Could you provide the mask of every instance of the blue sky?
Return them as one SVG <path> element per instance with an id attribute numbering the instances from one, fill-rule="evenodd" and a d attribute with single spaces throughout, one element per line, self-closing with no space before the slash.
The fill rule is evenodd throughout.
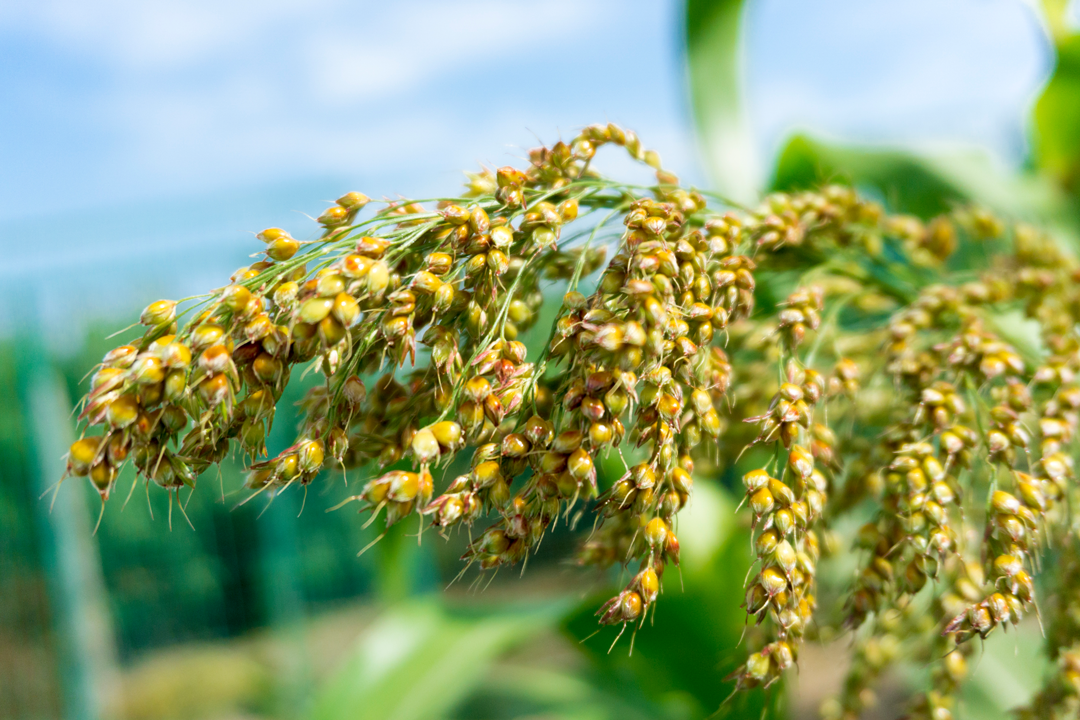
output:
<path id="1" fill-rule="evenodd" d="M 465 168 L 514 162 L 539 138 L 547 143 L 593 121 L 614 120 L 633 128 L 687 180 L 706 182 L 695 151 L 684 89 L 679 2 L 631 0 L 345 2 L 341 0 L 188 1 L 162 0 L 8 0 L 0 5 L 0 280 L 0 317 L 33 317 L 50 326 L 140 306 L 160 295 L 178 296 L 217 285 L 257 247 L 250 234 L 277 224 L 308 237 L 324 202 L 352 188 L 374 195 L 431 195 L 454 191 Z M 768 159 L 794 127 L 839 140 L 933 147 L 948 144 L 981 145 L 1013 165 L 1024 157 L 1024 114 L 1053 62 L 1033 9 L 1018 0 L 910 0 L 903 2 L 752 0 L 747 19 L 746 74 L 749 113 L 759 154 Z M 606 168 L 623 173 L 627 164 L 609 157 Z"/>

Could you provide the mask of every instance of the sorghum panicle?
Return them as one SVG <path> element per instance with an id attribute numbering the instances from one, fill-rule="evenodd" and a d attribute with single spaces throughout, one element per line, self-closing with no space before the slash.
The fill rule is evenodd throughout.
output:
<path id="1" fill-rule="evenodd" d="M 249 459 L 246 489 L 271 495 L 311 483 L 324 470 L 362 468 L 367 480 L 350 501 L 390 526 L 411 516 L 443 533 L 480 524 L 462 559 L 484 570 L 523 563 L 557 522 L 595 516 L 576 556 L 579 564 L 631 567 L 630 580 L 597 612 L 601 624 L 640 626 L 658 601 L 666 569 L 680 561 L 679 514 L 692 500 L 694 481 L 738 466 L 753 536 L 754 567 L 742 596 L 758 645 L 732 677 L 739 688 L 770 685 L 797 662 L 803 639 L 824 624 L 871 625 L 854 646 L 856 661 L 840 696 L 825 707 L 827 717 L 854 717 L 871 702 L 873 681 L 898 655 L 921 652 L 933 665 L 932 687 L 913 707 L 914 716 L 946 718 L 964 673 L 965 640 L 1020 621 L 1034 606 L 1043 547 L 1073 545 L 1074 445 L 1080 407 L 1077 264 L 1044 234 L 966 206 L 927 221 L 893 214 L 844 186 L 767 197 L 756 210 L 711 206 L 703 193 L 682 187 L 633 133 L 612 124 L 589 126 L 572 140 L 529 151 L 529 166 L 471 173 L 463 198 L 377 203 L 349 192 L 319 216 L 320 236 L 301 242 L 277 227 L 259 233 L 266 255 L 194 305 L 155 301 L 142 314 L 143 336 L 108 353 L 96 370 L 79 416 L 87 429 L 69 452 L 67 475 L 88 477 L 105 501 L 127 461 L 146 480 L 176 494 L 236 448 Z M 869 518 L 854 538 L 861 559 L 840 616 L 818 608 L 817 565 L 836 543 L 835 518 L 855 511 Z M 302 365 L 323 377 L 302 401 L 303 419 L 293 445 L 267 459 L 266 442 L 283 391 Z M 1076 707 L 1079 637 L 1059 621 L 1060 674 L 1032 704 L 1032 714 Z M 614 144 L 656 170 L 656 185 L 646 188 L 603 179 L 590 167 L 596 150 Z M 1018 348 L 998 321 L 1011 310 L 1039 337 Z M 525 342 L 546 304 L 557 305 L 546 343 L 532 350 Z M 464 472 L 443 482 L 444 469 L 457 457 L 471 458 Z M 620 470 L 601 484 L 599 465 Z"/>

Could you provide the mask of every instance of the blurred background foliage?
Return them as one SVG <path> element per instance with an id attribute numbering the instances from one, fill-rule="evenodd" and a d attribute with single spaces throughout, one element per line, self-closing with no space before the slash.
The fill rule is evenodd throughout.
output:
<path id="1" fill-rule="evenodd" d="M 99 505 L 89 486 L 71 482 L 52 498 L 64 449 L 73 431 L 71 400 L 86 391 L 83 373 L 113 344 L 105 338 L 122 320 L 93 327 L 82 350 L 57 359 L 46 350 L 26 316 L 0 345 L 0 572 L 0 716 L 16 718 L 360 718 L 410 720 L 445 718 L 596 718 L 813 717 L 820 702 L 840 685 L 847 637 L 828 638 L 808 649 L 786 687 L 728 697 L 733 687 L 722 678 L 739 664 L 744 623 L 740 591 L 751 560 L 747 517 L 734 514 L 737 467 L 698 482 L 692 509 L 679 529 L 686 555 L 680 573 L 665 582 L 665 597 L 652 623 L 614 645 L 617 629 L 598 631 L 593 613 L 621 578 L 586 573 L 559 561 L 576 539 L 566 528 L 555 532 L 523 576 L 457 577 L 463 537 L 447 541 L 400 527 L 358 559 L 354 554 L 376 535 L 351 511 L 325 512 L 342 497 L 340 474 L 331 473 L 304 498 L 294 493 L 237 507 L 238 462 L 200 480 L 201 491 L 183 499 L 195 529 L 161 496 L 136 485 L 125 510 L 111 503 L 95 533 Z M 769 169 L 755 152 L 744 97 L 744 26 L 748 3 L 735 0 L 688 0 L 684 7 L 686 81 L 701 150 L 713 186 L 735 201 L 748 201 L 765 191 L 801 188 L 837 180 L 851 183 L 897 210 L 927 217 L 957 203 L 975 202 L 1005 215 L 1043 223 L 1074 249 L 1080 245 L 1080 37 L 1066 19 L 1066 2 L 1046 0 L 1041 13 L 1057 62 L 1030 115 L 1031 150 L 1019 171 L 1006 170 L 978 150 L 925 154 L 794 135 Z M 1042 678 L 1039 629 L 1028 626 L 1015 635 L 997 635 L 982 648 L 961 709 L 965 717 L 1000 717 L 1027 698 Z M 920 668 L 903 665 L 884 680 L 877 717 L 897 717 Z M 296 420 L 280 412 L 270 450 L 280 449 Z M 838 561 L 822 567 L 836 579 L 851 571 Z M 290 388 L 294 402 L 306 388 Z"/>

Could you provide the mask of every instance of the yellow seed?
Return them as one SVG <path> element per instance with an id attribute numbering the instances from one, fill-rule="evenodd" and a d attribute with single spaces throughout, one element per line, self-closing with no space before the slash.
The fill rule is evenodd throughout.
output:
<path id="1" fill-rule="evenodd" d="M 776 512 L 773 516 L 774 525 L 779 532 L 785 536 L 791 534 L 795 526 L 795 514 L 789 509 L 783 509 Z"/>
<path id="2" fill-rule="evenodd" d="M 162 382 L 165 378 L 165 370 L 162 361 L 157 357 L 151 355 L 143 354 L 136 360 L 131 369 L 137 383 L 144 385 L 155 384 Z"/>
<path id="3" fill-rule="evenodd" d="M 367 282 L 368 290 L 372 295 L 381 296 L 388 286 L 390 281 L 390 274 L 389 267 L 381 260 L 372 264 L 367 274 Z"/>
<path id="4" fill-rule="evenodd" d="M 508 550 L 510 546 L 510 541 L 505 532 L 497 528 L 487 530 L 477 543 L 478 548 L 489 554 L 500 555 Z"/>
<path id="5" fill-rule="evenodd" d="M 140 319 L 142 324 L 151 327 L 158 327 L 172 322 L 176 316 L 176 303 L 168 300 L 160 300 L 152 303 L 145 308 L 142 313 Z"/>
<path id="6" fill-rule="evenodd" d="M 267 486 L 272 478 L 272 468 L 261 468 L 250 472 L 245 480 L 244 487 L 251 490 L 258 490 Z"/>
<path id="7" fill-rule="evenodd" d="M 277 287 L 273 294 L 273 301 L 277 306 L 285 309 L 289 309 L 295 301 L 299 291 L 299 287 L 297 283 L 292 281 L 286 281 Z"/>
<path id="8" fill-rule="evenodd" d="M 552 448 L 555 452 L 568 454 L 574 451 L 580 447 L 583 435 L 580 431 L 572 430 L 561 432 L 555 439 Z"/>
<path id="9" fill-rule="evenodd" d="M 463 438 L 463 431 L 461 426 L 457 422 L 449 421 L 441 421 L 431 426 L 431 431 L 441 447 L 450 450 L 454 450 L 460 445 Z"/>
<path id="10" fill-rule="evenodd" d="M 307 473 L 315 473 L 322 467 L 325 455 L 324 446 L 321 440 L 309 440 L 301 443 L 297 451 L 298 465 L 301 471 Z"/>
<path id="11" fill-rule="evenodd" d="M 343 292 L 334 297 L 331 312 L 336 319 L 345 327 L 347 328 L 352 326 L 359 314 L 359 308 L 357 300 L 347 293 Z"/>
<path id="12" fill-rule="evenodd" d="M 764 683 L 772 673 L 772 664 L 769 657 L 760 652 L 755 652 L 747 660 L 743 674 L 743 677 L 752 684 Z"/>
<path id="13" fill-rule="evenodd" d="M 692 491 L 693 484 L 692 475 L 681 467 L 675 467 L 672 471 L 671 479 L 673 488 L 682 495 L 689 495 Z"/>
<path id="14" fill-rule="evenodd" d="M 69 450 L 68 467 L 69 474 L 79 477 L 86 476 L 90 470 L 92 462 L 96 457 L 101 445 L 102 438 L 95 436 L 83 438 L 72 444 Z"/>
<path id="15" fill-rule="evenodd" d="M 775 500 L 773 496 L 767 488 L 762 487 L 752 494 L 750 500 L 750 505 L 755 515 L 762 516 L 771 512 L 775 505 Z"/>
<path id="16" fill-rule="evenodd" d="M 420 271 L 414 277 L 411 286 L 417 293 L 429 295 L 437 292 L 444 284 L 434 273 L 426 271 Z"/>
<path id="17" fill-rule="evenodd" d="M 440 449 L 439 444 L 433 431 L 429 428 L 425 428 L 420 430 L 413 436 L 411 444 L 412 450 L 417 460 L 422 463 L 428 463 L 437 460 L 440 454 Z"/>
<path id="18" fill-rule="evenodd" d="M 792 506 L 795 502 L 795 496 L 792 489 L 782 482 L 776 479 L 770 478 L 768 485 L 768 490 L 775 500 L 781 505 L 786 506 Z"/>
<path id="19" fill-rule="evenodd" d="M 659 580 L 657 574 L 650 566 L 638 573 L 634 582 L 642 598 L 646 604 L 654 602 L 659 592 Z"/>
<path id="20" fill-rule="evenodd" d="M 478 376 L 469 380 L 465 386 L 464 391 L 473 401 L 478 403 L 482 402 L 487 398 L 491 391 L 491 386 L 489 381 L 483 377 Z"/>
<path id="21" fill-rule="evenodd" d="M 765 470 L 760 469 L 756 469 L 746 473 L 743 477 L 743 483 L 745 488 L 749 491 L 755 491 L 767 486 L 771 478 Z"/>
<path id="22" fill-rule="evenodd" d="M 579 210 L 579 204 L 577 198 L 571 198 L 561 203 L 558 208 L 558 212 L 563 222 L 571 222 L 577 218 Z"/>
<path id="23" fill-rule="evenodd" d="M 107 367 L 124 369 L 130 367 L 135 360 L 138 353 L 138 349 L 131 345 L 124 345 L 113 349 L 104 356 L 102 360 L 102 364 Z"/>
<path id="24" fill-rule="evenodd" d="M 470 230 L 477 235 L 482 235 L 487 233 L 490 227 L 490 221 L 487 213 L 481 207 L 474 207 L 471 211 L 468 222 Z"/>
<path id="25" fill-rule="evenodd" d="M 613 435 L 611 425 L 603 422 L 591 423 L 589 430 L 589 440 L 593 448 L 599 448 L 607 445 L 612 441 Z"/>
<path id="26" fill-rule="evenodd" d="M 200 396 L 206 404 L 212 407 L 219 405 L 227 399 L 230 388 L 228 378 L 223 374 L 217 374 L 203 381 L 198 388 Z"/>
<path id="27" fill-rule="evenodd" d="M 805 480 L 810 477 L 814 469 L 814 463 L 813 456 L 806 449 L 799 445 L 792 445 L 790 453 L 788 463 L 792 470 L 800 477 Z"/>
<path id="28" fill-rule="evenodd" d="M 329 315 L 334 306 L 334 300 L 330 298 L 319 297 L 306 300 L 301 306 L 298 315 L 301 322 L 313 325 L 316 325 Z"/>
<path id="29" fill-rule="evenodd" d="M 670 394 L 663 393 L 656 405 L 657 409 L 661 416 L 669 420 L 675 417 L 681 410 L 682 404 L 676 397 Z"/>
<path id="30" fill-rule="evenodd" d="M 550 444 L 554 436 L 554 432 L 552 424 L 548 421 L 538 416 L 532 415 L 526 422 L 524 429 L 524 434 L 529 441 L 534 444 L 545 447 Z"/>
<path id="31" fill-rule="evenodd" d="M 481 463 L 474 468 L 472 473 L 477 489 L 489 487 L 502 478 L 501 469 L 499 463 L 495 461 L 486 461 Z"/>
<path id="32" fill-rule="evenodd" d="M 264 382 L 275 382 L 280 378 L 282 370 L 282 364 L 278 359 L 264 352 L 257 356 L 252 364 L 252 370 L 257 377 Z"/>
<path id="33" fill-rule="evenodd" d="M 1018 559 L 1010 555 L 998 555 L 994 561 L 994 570 L 1000 575 L 1006 577 L 1013 577 L 1023 570 L 1022 562 Z"/>
<path id="34" fill-rule="evenodd" d="M 787 669 L 794 664 L 794 654 L 790 646 L 787 642 L 780 641 L 772 644 L 771 649 L 772 658 L 777 667 L 782 671 Z"/>
<path id="35" fill-rule="evenodd" d="M 162 361 L 167 367 L 183 369 L 188 367 L 191 362 L 191 351 L 187 346 L 179 342 L 171 342 L 163 348 L 161 355 Z"/>
<path id="36" fill-rule="evenodd" d="M 655 549 L 664 545 L 668 537 L 669 529 L 667 525 L 663 519 L 657 517 L 649 521 L 646 526 L 644 532 L 645 539 L 649 546 Z"/>
<path id="37" fill-rule="evenodd" d="M 322 298 L 332 298 L 343 292 L 345 288 L 344 277 L 330 270 L 321 272 L 317 279 L 315 289 L 318 296 Z"/>
<path id="38" fill-rule="evenodd" d="M 218 344 L 206 348 L 199 356 L 198 363 L 200 368 L 210 373 L 222 372 L 228 368 L 231 360 L 230 354 L 228 350 L 224 345 Z"/>
<path id="39" fill-rule="evenodd" d="M 458 406 L 458 417 L 462 425 L 468 430 L 474 430 L 483 422 L 484 416 L 483 406 L 471 400 L 467 400 Z"/>
<path id="40" fill-rule="evenodd" d="M 501 444 L 501 453 L 504 457 L 517 458 L 522 458 L 527 455 L 531 447 L 530 441 L 523 434 L 511 433 L 504 438 Z"/>
<path id="41" fill-rule="evenodd" d="M 107 418 L 111 427 L 119 429 L 127 427 L 133 423 L 138 416 L 139 410 L 138 400 L 133 395 L 122 395 L 107 406 Z"/>
<path id="42" fill-rule="evenodd" d="M 641 613 L 643 604 L 642 597 L 636 592 L 632 592 L 625 593 L 621 602 L 621 620 L 624 622 L 629 622 L 638 618 Z"/>
<path id="43" fill-rule="evenodd" d="M 462 226 L 469 222 L 470 214 L 468 210 L 456 204 L 451 204 L 442 209 L 440 213 L 448 223 L 454 226 Z"/>
<path id="44" fill-rule="evenodd" d="M 300 472 L 298 456 L 294 453 L 283 456 L 279 456 L 274 463 L 276 471 L 282 480 L 287 481 L 292 480 L 298 476 Z"/>
<path id="45" fill-rule="evenodd" d="M 547 474 L 554 474 L 562 472 L 566 468 L 567 456 L 564 454 L 552 451 L 547 451 L 540 456 L 539 467 L 541 472 Z"/>
<path id="46" fill-rule="evenodd" d="M 781 572 L 774 567 L 769 567 L 762 571 L 760 575 L 760 580 L 761 584 L 768 596 L 773 597 L 782 591 L 786 589 L 788 584 L 787 579 Z"/>
<path id="47" fill-rule="evenodd" d="M 490 234 L 492 244 L 497 248 L 505 249 L 511 245 L 513 241 L 513 230 L 509 227 L 504 225 L 492 228 Z"/>
<path id="48" fill-rule="evenodd" d="M 103 367 L 94 374 L 91 380 L 91 389 L 100 393 L 106 392 L 119 386 L 122 382 L 124 377 L 124 373 L 122 369 L 115 367 Z"/>
<path id="49" fill-rule="evenodd" d="M 365 256 L 357 254 L 349 254 L 341 262 L 341 273 L 346 277 L 350 279 L 357 279 L 365 277 L 375 261 Z"/>
<path id="50" fill-rule="evenodd" d="M 355 212 L 361 209 L 370 202 L 370 198 L 360 192 L 352 191 L 344 195 L 337 199 L 337 204 L 351 212 Z"/>
<path id="51" fill-rule="evenodd" d="M 643 490 L 653 488 L 656 482 L 655 470 L 647 463 L 641 463 L 631 468 L 630 474 L 636 488 Z"/>
<path id="52" fill-rule="evenodd" d="M 1018 515 L 1021 505 L 1019 500 L 1005 491 L 998 490 L 993 493 L 991 501 L 992 506 L 995 512 L 1002 514 L 1013 515 Z"/>
<path id="53" fill-rule="evenodd" d="M 337 227 L 347 222 L 348 212 L 345 208 L 338 205 L 327 208 L 317 219 L 318 222 L 328 228 Z"/>
<path id="54" fill-rule="evenodd" d="M 163 396 L 166 401 L 173 402 L 183 397 L 186 390 L 187 381 L 186 376 L 186 371 L 182 370 L 173 370 L 168 373 L 164 382 Z"/>
<path id="55" fill-rule="evenodd" d="M 291 237 L 288 232 L 280 228 L 267 228 L 255 236 L 263 242 L 270 243 L 280 238 L 286 238 Z"/>
<path id="56" fill-rule="evenodd" d="M 266 251 L 266 255 L 271 259 L 275 261 L 282 262 L 289 260 L 299 251 L 300 243 L 291 237 L 281 237 L 268 244 Z"/>
<path id="57" fill-rule="evenodd" d="M 90 469 L 90 478 L 96 489 L 103 495 L 107 495 L 109 490 L 117 475 L 117 469 L 104 460 Z"/>
<path id="58" fill-rule="evenodd" d="M 366 236 L 358 240 L 356 246 L 356 253 L 373 259 L 378 259 L 382 257 L 390 246 L 390 242 L 389 238 Z"/>
<path id="59" fill-rule="evenodd" d="M 410 502 L 415 499 L 420 492 L 421 488 L 420 477 L 417 473 L 401 471 L 397 471 L 393 476 L 386 497 L 395 502 Z"/>
<path id="60" fill-rule="evenodd" d="M 251 292 L 245 287 L 241 285 L 230 285 L 223 289 L 221 293 L 220 300 L 221 304 L 226 307 L 234 313 L 238 313 L 246 308 L 251 300 L 252 296 Z"/>
<path id="61" fill-rule="evenodd" d="M 791 544 L 786 540 L 782 540 L 776 547 L 774 553 L 774 557 L 777 564 L 785 574 L 790 575 L 796 565 L 797 559 L 797 555 Z"/>
<path id="62" fill-rule="evenodd" d="M 580 448 L 571 454 L 567 461 L 567 468 L 572 476 L 578 480 L 583 480 L 594 474 L 594 465 L 591 456 L 584 449 Z"/>

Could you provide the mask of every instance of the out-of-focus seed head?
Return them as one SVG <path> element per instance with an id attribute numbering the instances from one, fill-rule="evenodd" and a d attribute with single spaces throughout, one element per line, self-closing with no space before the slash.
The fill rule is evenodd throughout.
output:
<path id="1" fill-rule="evenodd" d="M 352 191 L 338 198 L 336 202 L 347 211 L 354 212 L 358 211 L 364 207 L 370 202 L 370 198 L 360 192 Z"/>

